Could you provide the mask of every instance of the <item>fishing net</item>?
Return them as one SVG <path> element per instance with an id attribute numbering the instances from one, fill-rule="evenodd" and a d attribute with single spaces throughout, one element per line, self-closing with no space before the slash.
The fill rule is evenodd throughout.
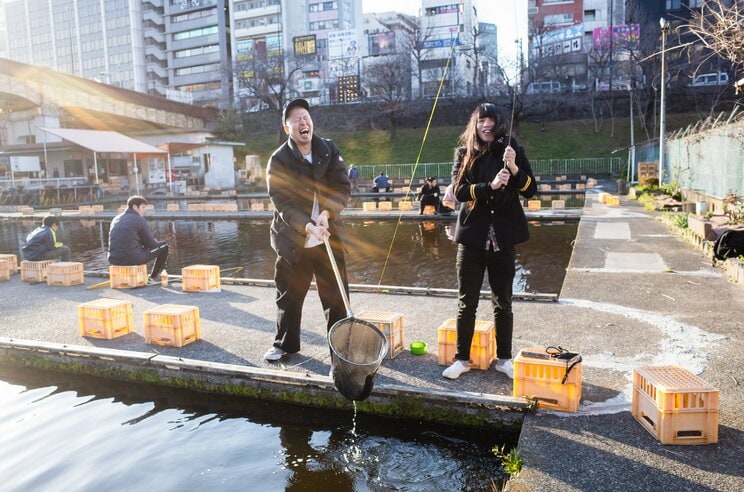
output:
<path id="1" fill-rule="evenodd" d="M 333 354 L 332 361 L 332 377 L 337 390 L 346 398 L 353 401 L 365 400 L 371 393 L 374 382 L 374 377 L 380 365 L 388 350 L 388 342 L 383 333 L 374 325 L 368 322 L 350 317 L 339 321 L 332 326 L 328 334 L 328 341 Z"/>

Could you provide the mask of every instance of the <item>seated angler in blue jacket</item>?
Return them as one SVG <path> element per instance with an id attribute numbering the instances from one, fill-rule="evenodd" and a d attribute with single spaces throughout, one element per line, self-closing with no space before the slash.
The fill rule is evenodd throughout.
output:
<path id="1" fill-rule="evenodd" d="M 167 242 L 163 241 L 158 241 L 154 238 L 144 217 L 147 201 L 143 196 L 131 196 L 127 202 L 127 210 L 114 218 L 110 226 L 108 259 L 111 265 L 126 266 L 141 265 L 155 260 L 150 276 L 151 281 L 156 281 L 165 266 L 169 250 Z"/>
<path id="2" fill-rule="evenodd" d="M 59 258 L 63 261 L 69 262 L 71 254 L 70 249 L 61 242 L 57 241 L 56 233 L 59 228 L 60 223 L 59 218 L 52 216 L 47 216 L 43 218 L 42 225 L 29 234 L 26 239 L 26 245 L 22 247 L 23 257 L 29 261 L 36 261 L 51 260 Z"/>

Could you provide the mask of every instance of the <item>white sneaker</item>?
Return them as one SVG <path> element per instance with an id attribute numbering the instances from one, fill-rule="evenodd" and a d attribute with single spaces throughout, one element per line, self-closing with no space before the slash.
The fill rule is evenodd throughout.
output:
<path id="1" fill-rule="evenodd" d="M 264 356 L 264 359 L 268 361 L 277 361 L 281 359 L 286 353 L 285 351 L 280 348 L 276 347 L 271 347 Z"/>
<path id="2" fill-rule="evenodd" d="M 456 360 L 453 364 L 442 372 L 442 376 L 449 379 L 457 379 L 461 375 L 468 372 L 470 370 L 468 361 Z"/>
<path id="3" fill-rule="evenodd" d="M 498 359 L 494 365 L 495 370 L 504 374 L 509 378 L 512 379 L 514 378 L 514 373 L 513 364 L 511 359 Z"/>

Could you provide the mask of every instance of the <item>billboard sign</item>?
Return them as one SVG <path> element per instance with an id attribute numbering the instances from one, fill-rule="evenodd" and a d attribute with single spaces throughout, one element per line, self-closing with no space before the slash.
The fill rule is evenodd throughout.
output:
<path id="1" fill-rule="evenodd" d="M 452 37 L 454 38 L 440 39 L 431 39 L 423 41 L 422 45 L 423 49 L 442 48 L 450 48 L 454 42 L 455 45 L 461 45 L 458 37 Z"/>
<path id="2" fill-rule="evenodd" d="M 582 51 L 583 47 L 583 23 L 578 25 L 570 26 L 566 28 L 553 30 L 542 34 L 534 39 L 533 37 L 534 53 L 540 57 L 548 57 L 569 54 Z"/>
<path id="3" fill-rule="evenodd" d="M 13 172 L 38 172 L 41 170 L 40 165 L 40 160 L 38 156 L 10 156 L 10 162 L 11 168 Z"/>
<path id="4" fill-rule="evenodd" d="M 328 33 L 328 56 L 330 60 L 334 59 L 356 57 L 361 55 L 357 38 L 357 31 L 352 29 L 353 30 L 334 31 Z"/>
<path id="5" fill-rule="evenodd" d="M 631 24 L 627 25 L 612 26 L 612 37 L 610 37 L 610 31 L 609 27 L 601 27 L 593 29 L 593 48 L 599 50 L 609 50 L 612 41 L 613 50 L 636 50 L 639 48 L 640 30 L 640 24 Z"/>
<path id="6" fill-rule="evenodd" d="M 317 53 L 316 42 L 316 34 L 311 35 L 297 36 L 293 38 L 295 56 L 312 56 Z"/>
<path id="7" fill-rule="evenodd" d="M 387 55 L 395 53 L 395 32 L 391 31 L 369 35 L 369 52 L 370 56 Z"/>

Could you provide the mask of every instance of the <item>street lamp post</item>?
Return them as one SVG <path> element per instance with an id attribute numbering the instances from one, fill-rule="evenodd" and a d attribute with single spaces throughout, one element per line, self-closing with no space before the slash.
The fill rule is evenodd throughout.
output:
<path id="1" fill-rule="evenodd" d="M 660 117 L 659 153 L 658 185 L 661 186 L 662 182 L 665 159 L 664 160 L 665 144 L 665 97 L 666 75 L 665 50 L 666 50 L 666 39 L 670 25 L 669 21 L 661 17 L 659 21 L 661 29 L 662 40 L 661 61 L 661 74 Z"/>

